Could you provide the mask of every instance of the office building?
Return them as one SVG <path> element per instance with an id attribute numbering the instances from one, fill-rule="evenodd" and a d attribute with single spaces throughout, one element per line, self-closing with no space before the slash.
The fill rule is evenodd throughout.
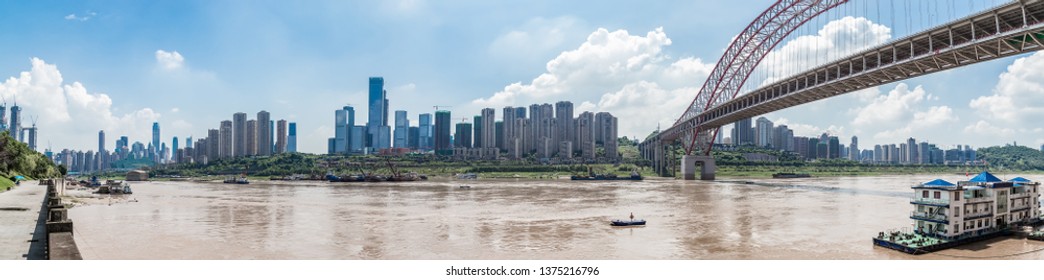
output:
<path id="1" fill-rule="evenodd" d="M 433 140 L 433 136 L 432 115 L 427 113 L 419 115 L 419 134 L 418 149 L 423 150 L 431 150 L 434 144 Z"/>
<path id="2" fill-rule="evenodd" d="M 381 77 L 369 77 L 369 95 L 367 128 L 369 136 L 370 147 L 377 149 L 390 148 L 390 142 L 382 142 L 381 140 L 389 137 L 382 135 L 382 126 L 388 126 L 388 106 L 387 93 L 384 87 L 384 79 Z"/>
<path id="3" fill-rule="evenodd" d="M 296 122 L 290 122 L 288 125 L 287 148 L 287 152 L 293 153 L 297 153 L 297 129 Z"/>
<path id="4" fill-rule="evenodd" d="M 393 146 L 397 148 L 407 148 L 409 139 L 409 121 L 407 111 L 403 110 L 396 110 L 395 113 L 395 124 Z"/>

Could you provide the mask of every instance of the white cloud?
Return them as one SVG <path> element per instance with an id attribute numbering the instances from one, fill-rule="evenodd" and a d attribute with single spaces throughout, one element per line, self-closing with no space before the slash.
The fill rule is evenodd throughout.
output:
<path id="1" fill-rule="evenodd" d="M 1004 140 L 1003 138 L 1015 136 L 1016 130 L 1009 128 L 998 127 L 984 120 L 980 120 L 976 122 L 969 125 L 964 128 L 964 133 L 972 135 L 988 135 L 995 138 L 1002 138 L 996 140 Z"/>
<path id="2" fill-rule="evenodd" d="M 1038 52 L 1031 56 L 1018 59 L 1008 67 L 1006 72 L 1002 73 L 992 95 L 980 97 L 970 101 L 969 107 L 976 111 L 983 119 L 996 123 L 1002 123 L 1008 126 L 1032 129 L 1044 127 L 1040 120 L 1044 118 L 1044 53 Z"/>
<path id="3" fill-rule="evenodd" d="M 175 107 L 171 109 L 171 112 L 173 113 L 177 113 L 181 110 L 177 107 Z"/>
<path id="4" fill-rule="evenodd" d="M 774 120 L 773 123 L 775 126 L 786 125 L 794 132 L 794 136 L 803 136 L 810 137 L 815 136 L 817 137 L 822 134 L 825 133 L 843 138 L 848 135 L 846 128 L 843 126 L 835 125 L 831 125 L 824 129 L 818 126 L 794 122 L 786 118 L 781 117 Z"/>
<path id="5" fill-rule="evenodd" d="M 609 31 L 601 27 L 588 35 L 585 42 L 575 49 L 563 52 L 546 64 L 546 71 L 527 83 L 513 83 L 491 96 L 474 100 L 468 105 L 477 108 L 487 107 L 524 106 L 534 103 L 553 103 L 564 99 L 578 104 L 574 111 L 577 115 L 584 111 L 603 111 L 611 113 L 620 119 L 619 135 L 638 136 L 647 134 L 658 124 L 671 125 L 696 94 L 696 87 L 700 86 L 712 67 L 703 63 L 701 59 L 691 57 L 675 60 L 663 53 L 663 49 L 672 43 L 661 27 L 642 35 L 630 35 L 626 30 Z"/>
<path id="6" fill-rule="evenodd" d="M 524 24 L 509 31 L 496 38 L 490 45 L 488 51 L 493 57 L 500 60 L 509 61 L 508 65 L 535 61 L 545 61 L 551 56 L 565 48 L 575 44 L 574 40 L 588 31 L 582 21 L 574 17 L 562 16 L 563 17 L 549 18 L 538 17 L 529 20 Z"/>
<path id="7" fill-rule="evenodd" d="M 912 115 L 914 110 L 928 95 L 922 87 L 918 86 L 911 90 L 905 83 L 900 83 L 886 95 L 879 95 L 868 104 L 857 110 L 857 115 L 853 122 L 854 125 L 866 125 L 884 122 L 893 122 L 903 120 L 909 120 Z"/>
<path id="8" fill-rule="evenodd" d="M 176 51 L 169 52 L 162 50 L 157 50 L 155 53 L 155 57 L 157 62 L 163 69 L 170 70 L 179 69 L 184 66 L 184 58 L 181 54 Z"/>
<path id="9" fill-rule="evenodd" d="M 38 146 L 42 149 L 49 140 L 56 148 L 65 147 L 86 149 L 97 147 L 82 139 L 97 135 L 98 130 L 105 130 L 108 135 L 126 135 L 138 139 L 146 139 L 150 132 L 151 123 L 159 119 L 160 114 L 149 108 L 145 108 L 120 115 L 114 113 L 112 109 L 113 101 L 108 95 L 101 93 L 89 93 L 84 85 L 78 82 L 65 84 L 62 76 L 55 65 L 49 64 L 38 58 L 31 58 L 32 70 L 23 72 L 17 77 L 10 77 L 0 85 L 0 95 L 9 102 L 17 101 L 23 112 L 23 126 L 29 126 L 29 116 L 38 116 L 39 137 Z"/>
<path id="10" fill-rule="evenodd" d="M 93 17 L 97 15 L 97 12 L 87 11 L 86 13 L 81 16 L 76 15 L 75 13 L 71 14 L 68 15 L 64 17 L 65 20 L 76 21 L 81 21 L 81 22 L 89 20 Z"/>

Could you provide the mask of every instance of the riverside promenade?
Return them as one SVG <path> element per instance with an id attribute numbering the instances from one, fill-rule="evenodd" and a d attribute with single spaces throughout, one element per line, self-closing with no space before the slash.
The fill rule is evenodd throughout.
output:
<path id="1" fill-rule="evenodd" d="M 42 259 L 46 258 L 45 246 L 46 238 L 44 223 L 47 214 L 40 214 L 47 188 L 45 185 L 39 185 L 35 182 L 24 182 L 8 191 L 0 193 L 0 260 L 11 260 Z"/>

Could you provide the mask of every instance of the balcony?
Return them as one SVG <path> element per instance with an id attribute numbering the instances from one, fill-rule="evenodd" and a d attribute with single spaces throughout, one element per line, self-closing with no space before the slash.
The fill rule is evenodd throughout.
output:
<path id="1" fill-rule="evenodd" d="M 1010 212 L 1020 211 L 1029 209 L 1032 206 L 1029 204 L 1024 204 L 1020 205 L 1014 205 L 1010 208 Z"/>
<path id="2" fill-rule="evenodd" d="M 942 199 L 920 198 L 913 198 L 910 203 L 913 204 L 936 206 L 948 207 L 950 205 L 950 201 L 946 199 Z"/>
<path id="3" fill-rule="evenodd" d="M 978 197 L 970 198 L 966 196 L 964 198 L 966 202 L 964 203 L 967 204 L 976 203 L 993 202 L 995 197 L 989 196 Z"/>
<path id="4" fill-rule="evenodd" d="M 964 220 L 978 219 L 979 218 L 991 217 L 994 215 L 993 212 L 989 211 L 977 211 L 979 212 L 965 213 L 964 216 Z"/>
<path id="5" fill-rule="evenodd" d="M 911 218 L 913 219 L 926 221 L 938 223 L 948 224 L 948 219 L 946 215 L 937 213 L 930 214 L 923 212 L 918 212 L 914 211 L 916 212 L 911 212 Z"/>

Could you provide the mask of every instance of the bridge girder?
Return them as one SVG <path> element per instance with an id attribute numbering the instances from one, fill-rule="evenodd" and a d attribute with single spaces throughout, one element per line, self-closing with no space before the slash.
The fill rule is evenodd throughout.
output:
<path id="1" fill-rule="evenodd" d="M 700 139 L 699 147 L 706 147 L 703 152 L 708 155 L 718 128 L 702 127 L 698 119 L 704 111 L 733 99 L 764 57 L 790 34 L 809 20 L 828 10 L 848 1 L 849 0 L 780 0 L 773 4 L 750 23 L 732 42 L 718 62 L 694 99 L 672 127 L 684 126 L 680 133 L 667 135 L 666 139 L 673 140 L 681 137 L 689 143 L 686 147 L 686 153 L 691 154 L 697 144 L 695 140 Z"/>

